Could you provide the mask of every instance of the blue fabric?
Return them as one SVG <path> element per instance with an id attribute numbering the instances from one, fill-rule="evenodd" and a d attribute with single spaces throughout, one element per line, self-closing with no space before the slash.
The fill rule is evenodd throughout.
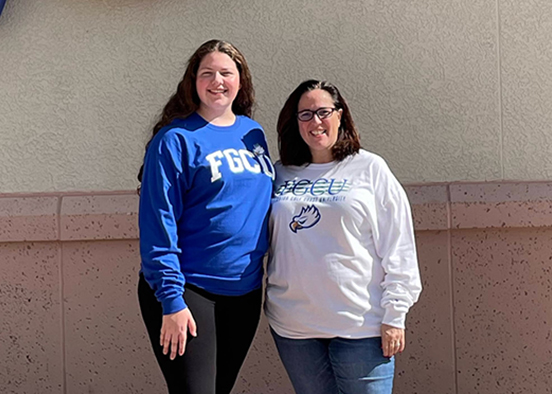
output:
<path id="1" fill-rule="evenodd" d="M 394 357 L 388 358 L 383 356 L 380 337 L 357 339 L 334 338 L 326 339 L 291 339 L 282 337 L 271 330 L 280 356 L 297 394 L 392 394 L 394 367 Z"/>
<path id="2" fill-rule="evenodd" d="M 6 0 L 0 0 L 0 15 L 1 15 L 6 2 Z"/>
<path id="3" fill-rule="evenodd" d="M 267 224 L 274 171 L 269 157 L 265 134 L 258 123 L 244 116 L 238 116 L 234 125 L 226 127 L 214 126 L 195 113 L 185 119 L 179 119 L 159 131 L 150 144 L 146 152 L 140 200 L 139 223 L 142 264 L 141 271 L 163 307 L 163 314 L 174 313 L 186 307 L 182 294 L 186 282 L 215 294 L 226 295 L 243 295 L 261 286 L 262 273 L 262 259 L 268 247 L 268 231 Z"/>

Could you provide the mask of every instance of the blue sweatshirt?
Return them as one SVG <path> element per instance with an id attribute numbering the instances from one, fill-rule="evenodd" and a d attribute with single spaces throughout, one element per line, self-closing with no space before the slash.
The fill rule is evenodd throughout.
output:
<path id="1" fill-rule="evenodd" d="M 159 131 L 149 145 L 145 157 L 139 212 L 140 250 L 142 261 L 141 271 L 163 308 L 163 314 L 171 314 L 187 308 L 183 297 L 185 282 L 189 283 L 215 294 L 228 295 L 242 295 L 260 287 L 262 278 L 262 259 L 268 247 L 267 221 L 274 175 L 264 132 L 258 123 L 245 116 L 237 116 L 234 125 L 225 127 L 211 125 L 195 113 L 184 119 L 178 119 Z"/>

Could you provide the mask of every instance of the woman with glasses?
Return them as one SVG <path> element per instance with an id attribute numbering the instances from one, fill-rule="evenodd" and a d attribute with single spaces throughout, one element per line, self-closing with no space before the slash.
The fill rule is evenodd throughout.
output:
<path id="1" fill-rule="evenodd" d="M 405 321 L 408 310 L 418 299 L 421 289 L 410 208 L 405 192 L 381 157 L 360 148 L 359 136 L 347 103 L 335 86 L 326 82 L 310 80 L 299 85 L 289 97 L 280 113 L 277 125 L 280 159 L 276 166 L 277 173 L 270 217 L 271 241 L 265 309 L 279 353 L 297 394 L 391 394 L 394 371 L 394 356 L 405 349 Z"/>
<path id="2" fill-rule="evenodd" d="M 228 42 L 213 39 L 200 46 L 190 58 L 182 80 L 164 108 L 146 150 L 144 164 L 140 172 L 141 188 L 139 214 L 140 248 L 142 260 L 138 292 L 141 311 L 157 361 L 165 378 L 169 394 L 230 394 L 259 322 L 262 295 L 261 284 L 263 274 L 262 261 L 268 246 L 268 214 L 274 174 L 264 133 L 260 125 L 250 118 L 254 101 L 252 79 L 245 59 L 239 50 Z"/>

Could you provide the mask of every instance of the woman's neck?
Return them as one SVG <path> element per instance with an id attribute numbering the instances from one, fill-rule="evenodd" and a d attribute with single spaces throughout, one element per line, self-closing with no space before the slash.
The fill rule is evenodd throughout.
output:
<path id="1" fill-rule="evenodd" d="M 333 161 L 334 161 L 333 155 L 331 151 L 332 150 L 322 151 L 312 151 L 311 149 L 311 159 L 312 157 L 311 163 L 316 164 L 320 164 L 329 163 Z"/>
<path id="2" fill-rule="evenodd" d="M 223 111 L 222 112 L 203 108 L 200 107 L 197 112 L 201 117 L 210 123 L 216 126 L 229 126 L 235 124 L 236 117 L 231 108 L 229 108 Z"/>

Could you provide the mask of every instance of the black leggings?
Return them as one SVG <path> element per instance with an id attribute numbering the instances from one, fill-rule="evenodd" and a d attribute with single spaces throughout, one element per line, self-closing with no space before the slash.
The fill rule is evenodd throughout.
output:
<path id="1" fill-rule="evenodd" d="M 155 355 L 167 383 L 169 394 L 230 394 L 256 331 L 260 317 L 262 290 L 258 289 L 242 296 L 228 296 L 216 295 L 191 285 L 186 285 L 184 297 L 197 325 L 197 337 L 193 338 L 189 333 L 184 356 L 177 356 L 172 362 L 168 355 L 163 355 L 160 343 L 160 334 L 162 323 L 162 307 L 144 278 L 140 275 L 138 294 L 141 311 Z"/>

